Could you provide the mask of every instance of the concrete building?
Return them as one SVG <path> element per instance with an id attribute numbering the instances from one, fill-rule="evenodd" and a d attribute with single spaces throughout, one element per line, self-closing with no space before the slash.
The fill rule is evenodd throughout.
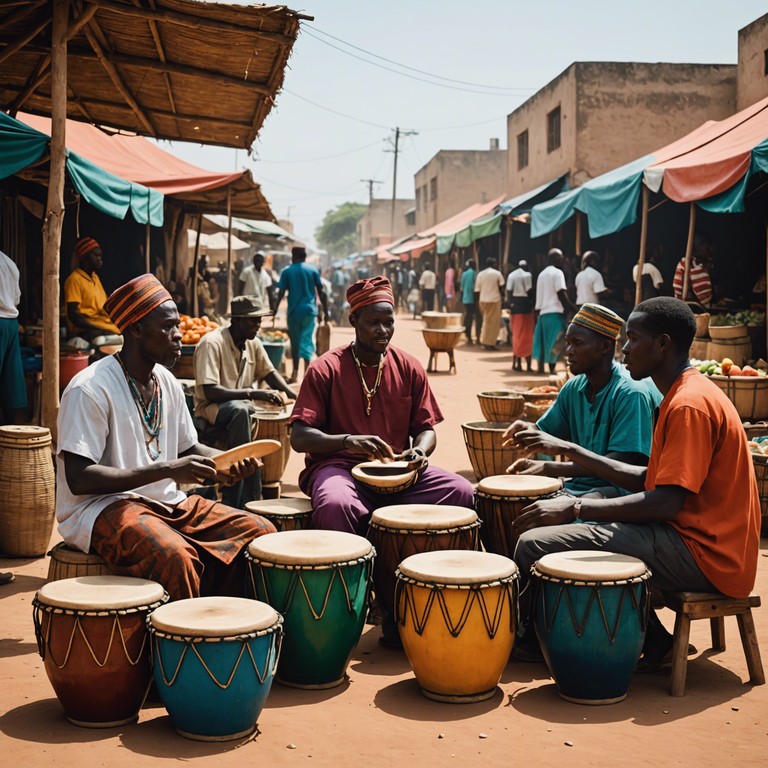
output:
<path id="1" fill-rule="evenodd" d="M 486 202 L 506 193 L 507 151 L 499 149 L 498 139 L 491 139 L 491 148 L 487 150 L 441 150 L 424 166 L 414 176 L 416 207 L 416 231 L 422 231 L 476 203 Z"/>
<path id="2" fill-rule="evenodd" d="M 768 13 L 738 31 L 737 110 L 741 110 L 768 96 Z"/>
<path id="3" fill-rule="evenodd" d="M 526 192 L 568 173 L 570 186 L 575 186 L 656 149 L 682 136 L 707 120 L 725 118 L 736 110 L 736 65 L 651 63 L 576 62 L 509 115 L 507 121 L 508 158 L 506 191 L 510 197 Z"/>
<path id="4" fill-rule="evenodd" d="M 392 199 L 372 199 L 366 211 L 357 223 L 357 231 L 359 239 L 359 247 L 361 251 L 369 250 L 393 241 L 413 232 L 413 226 L 408 224 L 406 216 L 414 205 L 414 199 L 395 199 L 394 232 L 392 232 Z"/>

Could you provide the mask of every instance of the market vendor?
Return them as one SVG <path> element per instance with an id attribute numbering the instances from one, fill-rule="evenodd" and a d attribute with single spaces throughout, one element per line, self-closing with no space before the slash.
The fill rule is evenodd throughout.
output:
<path id="1" fill-rule="evenodd" d="M 230 326 L 214 330 L 202 336 L 194 351 L 193 362 L 195 375 L 194 414 L 224 432 L 227 448 L 233 448 L 256 439 L 258 434 L 258 419 L 254 403 L 282 406 L 286 399 L 294 400 L 296 395 L 272 364 L 258 336 L 263 317 L 274 315 L 271 309 L 260 304 L 255 296 L 237 296 L 231 300 Z M 232 507 L 243 508 L 247 502 L 261 499 L 261 477 L 258 471 L 246 479 L 222 490 L 222 502 Z M 271 389 L 257 388 L 264 381 Z"/>
<path id="2" fill-rule="evenodd" d="M 97 273 L 103 265 L 103 255 L 101 247 L 97 241 L 90 237 L 81 237 L 75 245 L 75 255 L 79 266 L 66 278 L 64 285 L 64 296 L 67 310 L 68 327 L 73 334 L 88 340 L 105 335 L 118 335 L 119 331 L 105 310 L 104 306 L 107 296 Z"/>
<path id="3" fill-rule="evenodd" d="M 706 307 L 712 302 L 714 294 L 712 282 L 710 274 L 712 269 L 713 257 L 713 250 L 711 240 L 706 234 L 696 232 L 694 236 L 693 243 L 693 248 L 689 273 L 687 294 L 683 297 L 683 289 L 685 266 L 685 257 L 680 260 L 675 270 L 673 281 L 673 289 L 675 298 L 687 301 L 695 301 Z"/>
<path id="4" fill-rule="evenodd" d="M 213 458 L 221 452 L 199 443 L 180 383 L 169 370 L 179 358 L 181 347 L 178 311 L 168 292 L 153 275 L 147 273 L 121 286 L 106 300 L 106 310 L 125 338 L 121 352 L 92 364 L 75 376 L 63 395 L 58 416 L 56 511 L 59 532 L 70 547 L 99 554 L 115 574 L 152 579 L 163 585 L 173 600 L 208 595 L 242 595 L 245 581 L 245 561 L 241 552 L 253 539 L 276 529 L 268 520 L 180 491 L 179 484 L 199 484 L 211 479 L 223 483 L 246 478 L 256 471 L 261 462 L 254 458 L 239 460 L 227 474 L 217 472 Z"/>
<path id="5" fill-rule="evenodd" d="M 653 412 L 663 398 L 651 380 L 635 381 L 623 366 L 614 361 L 615 345 L 625 321 L 609 309 L 600 305 L 584 303 L 565 331 L 565 354 L 572 376 L 560 390 L 554 403 L 535 425 L 521 420 L 515 421 L 505 432 L 504 439 L 510 443 L 525 432 L 538 430 L 576 444 L 604 457 L 634 465 L 647 466 L 653 430 Z M 613 483 L 609 483 L 589 473 L 578 463 L 521 459 L 508 470 L 520 474 L 532 474 L 566 478 L 565 489 L 574 495 L 592 498 L 610 498 L 629 493 Z"/>
<path id="6" fill-rule="evenodd" d="M 350 308 L 349 321 L 355 331 L 355 342 L 334 349 L 312 362 L 302 383 L 291 417 L 291 445 L 295 451 L 306 453 L 306 465 L 299 478 L 300 489 L 313 499 L 313 523 L 319 528 L 359 533 L 366 531 L 368 518 L 376 507 L 392 504 L 419 503 L 473 507 L 473 490 L 467 479 L 428 464 L 428 457 L 436 447 L 435 425 L 444 419 L 429 385 L 425 371 L 415 358 L 390 344 L 395 325 L 393 292 L 389 280 L 381 275 L 354 283 L 346 292 Z M 398 494 L 382 496 L 359 484 L 352 478 L 351 470 L 357 463 L 370 459 L 388 460 L 407 457 L 420 460 L 419 480 L 410 488 Z"/>
<path id="7" fill-rule="evenodd" d="M 664 397 L 658 412 L 648 467 L 633 465 L 611 459 L 541 432 L 518 433 L 518 443 L 528 449 L 563 455 L 590 473 L 632 492 L 616 499 L 589 499 L 564 496 L 538 501 L 524 509 L 511 528 L 520 536 L 513 557 L 526 581 L 532 565 L 545 554 L 571 550 L 602 550 L 640 558 L 651 571 L 651 586 L 662 591 L 719 592 L 738 599 L 748 596 L 755 582 L 760 532 L 760 505 L 752 460 L 739 414 L 724 392 L 689 364 L 688 354 L 697 326 L 689 306 L 672 297 L 657 297 L 637 304 L 627 323 L 627 341 L 623 349 L 628 370 L 636 381 L 650 376 Z M 672 651 L 672 637 L 653 613 L 648 626 L 641 665 L 649 668 L 665 663 Z M 580 520 L 596 521 L 588 525 L 573 525 Z"/>

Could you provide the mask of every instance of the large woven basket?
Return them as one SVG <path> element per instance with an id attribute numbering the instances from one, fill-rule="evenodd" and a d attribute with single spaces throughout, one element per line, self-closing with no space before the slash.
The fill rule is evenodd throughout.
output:
<path id="1" fill-rule="evenodd" d="M 713 383 L 719 387 L 733 403 L 741 419 L 752 421 L 768 418 L 768 377 L 756 376 L 721 376 L 713 375 L 709 377 Z"/>
<path id="2" fill-rule="evenodd" d="M 16 557 L 40 556 L 46 554 L 52 533 L 55 513 L 55 480 L 51 449 L 51 434 L 48 428 L 32 426 L 0 426 L 0 552 L 7 556 Z"/>
<path id="3" fill-rule="evenodd" d="M 546 413 L 554 402 L 554 400 L 547 400 L 549 401 L 537 402 L 525 402 L 523 413 L 523 418 L 525 421 L 534 422 L 534 423 Z"/>
<path id="4" fill-rule="evenodd" d="M 461 313 L 438 312 L 432 311 L 426 311 L 421 313 L 421 318 L 426 329 L 443 329 L 460 325 L 462 317 Z"/>
<path id="5" fill-rule="evenodd" d="M 484 418 L 490 422 L 503 422 L 510 423 L 521 416 L 525 402 L 520 393 L 506 390 L 502 391 L 491 391 L 481 392 L 477 394 L 480 407 Z"/>
<path id="6" fill-rule="evenodd" d="M 763 537 L 768 537 L 768 456 L 759 454 L 753 454 L 752 457 L 758 488 L 761 512 L 761 532 Z"/>
<path id="7" fill-rule="evenodd" d="M 425 328 L 421 330 L 427 347 L 432 351 L 446 351 L 453 350 L 459 342 L 464 331 L 463 327 L 448 327 L 444 328 L 433 329 Z"/>
<path id="8" fill-rule="evenodd" d="M 478 480 L 494 475 L 500 475 L 505 473 L 508 466 L 519 458 L 523 457 L 525 453 L 510 446 L 502 446 L 503 435 L 509 424 L 496 422 L 480 421 L 461 424 L 466 448 L 474 472 Z"/>

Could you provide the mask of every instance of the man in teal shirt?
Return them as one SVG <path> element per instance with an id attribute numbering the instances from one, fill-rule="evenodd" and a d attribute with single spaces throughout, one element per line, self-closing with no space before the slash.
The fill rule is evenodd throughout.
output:
<path id="1" fill-rule="evenodd" d="M 460 284 L 461 300 L 464 307 L 465 314 L 464 321 L 465 335 L 469 343 L 473 344 L 472 333 L 472 329 L 473 321 L 476 321 L 476 337 L 479 338 L 481 327 L 481 316 L 476 313 L 477 305 L 475 300 L 474 287 L 476 275 L 476 266 L 474 260 L 470 259 L 466 263 L 461 277 Z"/>
<path id="2" fill-rule="evenodd" d="M 507 439 L 526 429 L 536 429 L 577 444 L 602 456 L 637 465 L 647 465 L 652 439 L 654 412 L 663 397 L 650 380 L 634 381 L 623 367 L 614 362 L 615 345 L 624 321 L 608 308 L 593 304 L 584 304 L 567 328 L 565 356 L 573 376 L 561 389 L 554 404 L 535 425 L 520 421 L 513 423 L 504 435 Z M 587 476 L 579 466 L 569 462 L 562 462 L 522 459 L 512 465 L 511 472 L 567 478 L 564 488 L 573 495 L 589 494 L 595 498 L 609 498 L 629 493 L 595 477 Z"/>
<path id="3" fill-rule="evenodd" d="M 287 325 L 290 340 L 293 370 L 288 382 L 293 384 L 298 380 L 299 370 L 299 360 L 304 360 L 304 373 L 315 351 L 314 337 L 315 319 L 318 313 L 317 302 L 318 297 L 323 308 L 325 324 L 329 322 L 327 299 L 327 294 L 322 284 L 319 271 L 314 267 L 306 264 L 306 250 L 302 247 L 292 247 L 292 264 L 283 270 L 279 279 L 275 311 L 276 313 L 286 291 L 288 291 Z"/>

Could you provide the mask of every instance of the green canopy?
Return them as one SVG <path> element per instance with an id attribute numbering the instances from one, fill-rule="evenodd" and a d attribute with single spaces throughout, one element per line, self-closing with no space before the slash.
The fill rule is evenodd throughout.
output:
<path id="1" fill-rule="evenodd" d="M 74 187 L 91 206 L 110 216 L 122 220 L 130 209 L 135 220 L 143 224 L 149 223 L 154 226 L 163 226 L 163 194 L 139 184 L 125 180 L 97 166 L 79 155 L 67 150 L 66 155 L 66 167 Z M 47 150 L 51 138 L 0 111 L 0 179 L 9 177 L 40 160 Z"/>
<path id="2" fill-rule="evenodd" d="M 476 220 L 458 232 L 449 235 L 437 237 L 437 254 L 444 254 L 449 253 L 455 244 L 458 247 L 467 247 L 477 240 L 492 235 L 499 233 L 503 214 L 499 212 Z"/>

